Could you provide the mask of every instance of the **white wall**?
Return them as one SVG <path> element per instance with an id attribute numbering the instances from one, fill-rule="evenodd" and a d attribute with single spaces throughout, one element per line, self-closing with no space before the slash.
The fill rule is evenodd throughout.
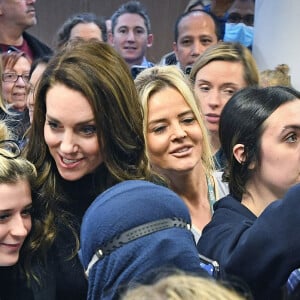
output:
<path id="1" fill-rule="evenodd" d="M 300 0 L 256 0 L 255 7 L 255 28 L 253 48 L 253 54 L 260 70 L 269 69 L 273 69 L 279 64 L 284 63 L 289 65 L 292 84 L 296 89 L 300 90 Z"/>

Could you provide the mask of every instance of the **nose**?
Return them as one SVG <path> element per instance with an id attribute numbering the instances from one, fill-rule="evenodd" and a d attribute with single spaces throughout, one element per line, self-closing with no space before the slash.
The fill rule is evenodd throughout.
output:
<path id="1" fill-rule="evenodd" d="M 24 88 L 27 84 L 26 80 L 25 82 L 22 76 L 18 76 L 18 78 L 15 84 L 18 86 L 24 86 Z"/>
<path id="2" fill-rule="evenodd" d="M 31 228 L 31 218 L 30 216 L 26 216 L 24 217 L 20 214 L 13 217 L 11 224 L 11 228 L 10 231 L 11 235 L 18 237 L 26 237 L 28 234 Z"/>
<path id="3" fill-rule="evenodd" d="M 191 55 L 194 57 L 199 57 L 197 56 L 201 55 L 204 50 L 202 44 L 198 41 L 196 41 L 193 43 Z"/>
<path id="4" fill-rule="evenodd" d="M 134 30 L 129 30 L 127 36 L 127 41 L 134 41 L 135 39 L 135 35 L 133 31 Z"/>
<path id="5" fill-rule="evenodd" d="M 217 90 L 213 88 L 207 96 L 208 98 L 207 102 L 210 107 L 215 108 L 219 107 L 221 105 L 222 99 L 221 93 Z"/>
<path id="6" fill-rule="evenodd" d="M 171 138 L 173 141 L 178 140 L 180 140 L 186 137 L 187 136 L 186 132 L 179 123 L 178 124 L 174 124 L 172 127 L 172 133 Z"/>
<path id="7" fill-rule="evenodd" d="M 66 154 L 70 154 L 75 152 L 79 149 L 76 148 L 78 148 L 76 144 L 75 137 L 73 133 L 74 132 L 67 131 L 66 130 L 62 136 L 62 137 L 60 145 L 60 149 L 62 153 Z"/>

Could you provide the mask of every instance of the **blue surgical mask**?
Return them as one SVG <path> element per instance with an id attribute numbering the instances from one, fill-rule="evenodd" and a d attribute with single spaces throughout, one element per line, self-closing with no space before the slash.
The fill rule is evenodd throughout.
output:
<path id="1" fill-rule="evenodd" d="M 226 23 L 225 26 L 225 30 L 224 41 L 227 42 L 238 42 L 242 44 L 247 47 L 251 46 L 253 42 L 253 37 L 254 27 L 252 26 L 248 26 L 243 23 Z"/>

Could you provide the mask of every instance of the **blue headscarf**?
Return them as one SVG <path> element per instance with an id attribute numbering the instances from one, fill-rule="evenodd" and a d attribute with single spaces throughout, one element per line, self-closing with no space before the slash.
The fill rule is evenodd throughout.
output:
<path id="1" fill-rule="evenodd" d="M 81 244 L 80 257 L 85 270 L 90 266 L 88 281 L 89 286 L 88 299 L 118 299 L 121 289 L 133 283 L 144 283 L 157 272 L 172 268 L 182 270 L 186 272 L 205 276 L 205 272 L 200 270 L 198 254 L 192 232 L 186 228 L 176 227 L 160 230 L 138 238 L 115 249 L 107 255 L 91 264 L 92 259 L 98 249 L 124 232 L 140 225 L 151 222 L 171 218 L 178 218 L 191 225 L 190 215 L 187 208 L 181 199 L 172 191 L 164 187 L 143 180 L 130 180 L 118 184 L 98 196 L 86 212 L 84 216 L 81 228 Z"/>

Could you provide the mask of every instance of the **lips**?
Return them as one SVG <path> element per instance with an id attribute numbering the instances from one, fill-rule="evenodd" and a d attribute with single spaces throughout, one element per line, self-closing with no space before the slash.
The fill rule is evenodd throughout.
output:
<path id="1" fill-rule="evenodd" d="M 192 152 L 192 146 L 188 145 L 183 146 L 179 147 L 178 147 L 170 152 L 171 155 L 178 157 L 182 157 L 188 155 Z"/>
<path id="2" fill-rule="evenodd" d="M 0 243 L 0 245 L 10 250 L 11 250 L 15 251 L 20 249 L 22 245 L 22 243 Z"/>
<path id="3" fill-rule="evenodd" d="M 83 158 L 77 159 L 68 158 L 61 155 L 59 155 L 60 160 L 60 164 L 62 168 L 69 169 L 75 168 L 76 167 L 82 162 Z"/>
<path id="4" fill-rule="evenodd" d="M 220 117 L 220 115 L 218 114 L 208 113 L 210 114 L 205 114 L 205 118 L 207 122 L 212 123 L 219 123 Z"/>

